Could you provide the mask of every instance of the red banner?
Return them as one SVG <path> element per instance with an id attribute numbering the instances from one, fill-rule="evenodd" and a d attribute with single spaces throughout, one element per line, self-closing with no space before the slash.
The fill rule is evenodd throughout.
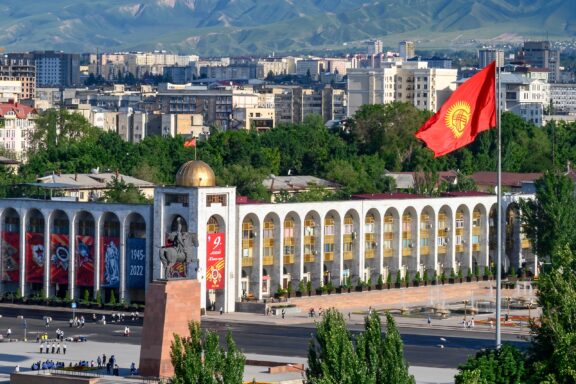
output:
<path id="1" fill-rule="evenodd" d="M 70 256 L 69 247 L 69 236 L 66 234 L 52 234 L 51 237 L 50 260 L 50 279 L 51 283 L 64 284 L 68 284 L 68 273 Z"/>
<path id="2" fill-rule="evenodd" d="M 225 274 L 225 233 L 211 233 L 207 235 L 207 261 L 206 266 L 207 270 L 206 277 L 206 289 L 224 289 L 225 284 L 224 280 Z"/>
<path id="3" fill-rule="evenodd" d="M 2 260 L 3 273 L 2 280 L 9 282 L 18 282 L 19 280 L 19 233 L 15 232 L 3 232 Z"/>
<path id="4" fill-rule="evenodd" d="M 44 234 L 40 233 L 26 233 L 26 281 L 30 283 L 43 283 L 44 265 L 45 260 L 44 239 Z"/>
<path id="5" fill-rule="evenodd" d="M 101 250 L 100 273 L 100 281 L 103 287 L 110 287 L 117 288 L 119 285 L 120 269 L 119 265 L 120 261 L 119 237 L 111 237 L 103 236 L 101 239 Z"/>
<path id="6" fill-rule="evenodd" d="M 91 236 L 77 236 L 76 239 L 76 254 L 75 252 L 77 270 L 76 281 L 77 286 L 94 286 L 94 238 Z"/>

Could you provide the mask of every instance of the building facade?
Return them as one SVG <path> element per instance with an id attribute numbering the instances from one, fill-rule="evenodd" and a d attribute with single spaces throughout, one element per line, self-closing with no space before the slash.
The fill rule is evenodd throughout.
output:
<path id="1" fill-rule="evenodd" d="M 161 247 L 170 245 L 170 233 L 179 229 L 198 234 L 199 246 L 193 249 L 193 262 L 185 273 L 185 265 L 177 264 L 166 272 L 173 277 L 186 275 L 200 280 L 202 292 L 201 308 L 222 308 L 226 311 L 234 311 L 236 302 L 247 296 L 263 299 L 290 285 L 296 290 L 300 282 L 311 282 L 313 289 L 329 283 L 335 286 L 348 282 L 355 284 L 398 274 L 412 279 L 415 275 L 461 272 L 465 276 L 472 270 L 482 271 L 495 261 L 496 196 L 474 192 L 431 198 L 403 194 L 359 195 L 348 201 L 271 204 L 260 204 L 237 198 L 235 187 L 216 187 L 213 171 L 204 162 L 192 161 L 183 165 L 178 172 L 175 186 L 155 188 L 154 204 L 133 205 L 23 199 L 1 199 L 0 206 L 2 292 L 15 292 L 19 289 L 22 294 L 67 295 L 74 301 L 86 290 L 95 297 L 99 291 L 107 301 L 113 289 L 121 301 L 144 301 L 146 286 L 155 279 L 167 277 L 158 258 Z M 508 195 L 504 201 L 503 229 L 511 241 L 506 242 L 504 262 L 505 269 L 512 265 L 536 272 L 537 259 L 521 229 L 517 203 L 518 198 L 532 198 L 527 195 Z"/>
<path id="2" fill-rule="evenodd" d="M 0 80 L 7 81 L 20 81 L 22 86 L 21 99 L 32 99 L 35 97 L 36 83 L 36 69 L 33 60 L 24 58 L 16 59 L 0 58 Z"/>

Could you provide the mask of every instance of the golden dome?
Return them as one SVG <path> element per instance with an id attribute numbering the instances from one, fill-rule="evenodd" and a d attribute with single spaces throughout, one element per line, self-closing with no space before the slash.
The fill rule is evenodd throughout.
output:
<path id="1" fill-rule="evenodd" d="M 193 160 L 185 163 L 181 166 L 176 175 L 176 186 L 189 187 L 213 187 L 216 185 L 214 172 L 209 165 L 202 161 L 197 160 Z"/>

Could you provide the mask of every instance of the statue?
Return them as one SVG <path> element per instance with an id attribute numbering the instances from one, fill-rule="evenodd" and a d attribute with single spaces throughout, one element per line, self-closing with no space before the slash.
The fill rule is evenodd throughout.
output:
<path id="1" fill-rule="evenodd" d="M 164 269 L 164 275 L 166 279 L 170 278 L 169 273 L 175 263 L 182 262 L 188 264 L 194 261 L 192 252 L 192 247 L 198 247 L 198 239 L 196 233 L 186 232 L 182 232 L 181 220 L 177 220 L 178 225 L 176 231 L 169 234 L 167 239 L 173 244 L 170 246 L 164 246 L 160 248 L 159 253 L 160 260 Z"/>

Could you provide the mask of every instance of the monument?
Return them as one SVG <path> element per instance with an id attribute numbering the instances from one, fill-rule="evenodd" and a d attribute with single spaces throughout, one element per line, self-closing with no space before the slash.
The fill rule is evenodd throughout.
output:
<path id="1" fill-rule="evenodd" d="M 142 335 L 140 358 L 140 374 L 146 377 L 169 378 L 175 373 L 169 356 L 174 333 L 184 336 L 189 335 L 188 325 L 190 321 L 200 322 L 200 284 L 198 280 L 188 278 L 170 279 L 170 270 L 178 262 L 184 263 L 188 272 L 188 265 L 196 262 L 193 257 L 192 247 L 198 247 L 197 234 L 182 231 L 182 227 L 179 222 L 177 230 L 168 235 L 168 239 L 173 245 L 159 248 L 159 258 L 162 263 L 165 279 L 152 282 L 149 286 L 146 296 L 146 305 Z"/>

